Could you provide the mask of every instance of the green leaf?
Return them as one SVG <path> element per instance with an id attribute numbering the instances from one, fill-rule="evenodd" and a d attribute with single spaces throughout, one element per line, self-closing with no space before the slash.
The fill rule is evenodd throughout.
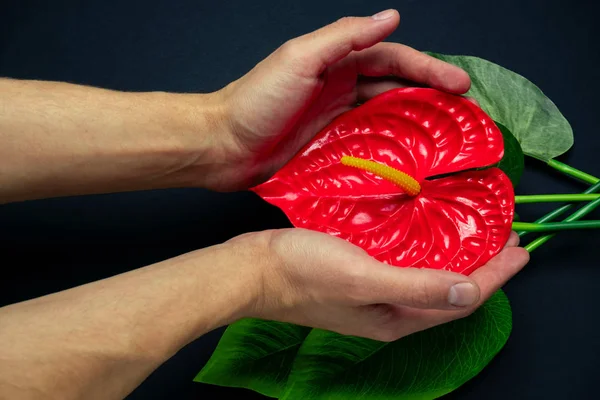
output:
<path id="1" fill-rule="evenodd" d="M 381 342 L 283 323 L 251 319 L 246 319 L 229 326 L 209 361 L 196 377 L 195 381 L 209 384 L 250 389 L 270 397 L 286 399 L 344 400 L 348 399 L 407 400 L 425 400 L 437 398 L 456 389 L 479 373 L 503 347 L 512 330 L 512 317 L 509 302 L 501 289 L 471 316 L 419 332 L 391 343 Z"/>
<path id="2" fill-rule="evenodd" d="M 524 155 L 519 143 L 509 130 L 505 126 L 498 122 L 496 124 L 503 134 L 504 142 L 504 156 L 497 166 L 505 172 L 510 179 L 515 188 L 519 183 L 524 170 Z"/>
<path id="3" fill-rule="evenodd" d="M 498 291 L 493 297 L 469 317 L 438 326 L 406 337 L 394 342 L 387 343 L 340 335 L 328 331 L 314 330 L 309 334 L 298 353 L 281 400 L 342 400 L 353 399 L 402 400 L 422 400 L 435 399 L 456 389 L 476 375 L 487 365 L 506 343 L 512 328 L 512 316 L 508 300 L 502 291 Z"/>
<path id="4" fill-rule="evenodd" d="M 193 381 L 222 386 L 235 387 L 251 389 L 266 396 L 278 398 L 286 383 L 293 361 L 300 346 L 311 330 L 310 328 L 285 323 L 265 321 L 256 319 L 243 319 L 229 326 L 226 330 L 211 357 L 203 369 L 199 372 Z"/>
<path id="5" fill-rule="evenodd" d="M 507 127 L 518 140 L 525 154 L 546 162 L 564 153 L 570 149 L 574 141 L 572 128 L 556 106 L 536 85 L 522 76 L 499 65 L 477 57 L 460 55 L 448 55 L 426 52 L 432 56 L 463 68 L 471 77 L 472 85 L 467 95 L 475 98 L 486 112 L 495 120 Z"/>

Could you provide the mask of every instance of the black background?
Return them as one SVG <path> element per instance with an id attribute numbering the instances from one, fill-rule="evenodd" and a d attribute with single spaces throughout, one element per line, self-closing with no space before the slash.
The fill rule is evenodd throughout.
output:
<path id="1" fill-rule="evenodd" d="M 347 15 L 369 15 L 390 7 L 401 11 L 401 27 L 388 40 L 442 53 L 478 55 L 520 73 L 534 82 L 556 103 L 575 129 L 576 145 L 562 160 L 595 175 L 600 175 L 598 129 L 599 53 L 592 39 L 599 37 L 594 1 L 511 0 L 397 1 L 371 0 L 239 1 L 166 0 L 162 1 L 0 1 L 0 76 L 67 81 L 123 90 L 214 91 L 242 75 L 283 42 Z M 0 277 L 0 305 L 35 297 L 119 273 L 222 241 L 243 232 L 289 225 L 281 213 L 248 193 L 218 194 L 197 190 L 168 190 L 44 200 L 0 206 L 0 264 L 5 268 Z M 533 253 L 529 266 L 504 287 L 513 305 L 514 331 L 506 347 L 480 375 L 446 398 L 459 399 L 481 399 L 592 398 L 596 396 L 600 343 L 596 320 L 600 303 L 597 293 L 600 266 L 597 261 L 599 233 L 591 231 L 564 233 Z M 230 394 L 249 399 L 263 398 L 254 393 L 193 383 L 192 379 L 208 359 L 222 331 L 217 331 L 197 340 L 155 372 L 129 398 L 215 399 Z M 529 161 L 518 194 L 584 191 L 585 185 L 557 175 L 536 161 Z M 518 207 L 522 219 L 531 221 L 550 207 Z"/>

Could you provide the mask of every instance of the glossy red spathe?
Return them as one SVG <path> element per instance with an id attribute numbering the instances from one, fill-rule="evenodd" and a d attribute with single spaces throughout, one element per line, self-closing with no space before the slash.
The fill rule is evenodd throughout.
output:
<path id="1" fill-rule="evenodd" d="M 336 118 L 268 181 L 251 189 L 265 200 L 283 210 L 294 226 L 324 232 L 344 239 L 364 249 L 375 258 L 393 266 L 444 269 L 468 275 L 500 251 L 509 237 L 514 213 L 514 192 L 509 178 L 498 168 L 474 170 L 497 163 L 504 156 L 503 135 L 488 115 L 465 98 L 426 88 L 407 88 L 391 90 Z M 416 196 L 409 196 L 398 186 L 372 173 L 343 165 L 340 161 L 343 156 L 352 156 L 377 162 L 407 173 L 419 182 L 422 191 Z"/>

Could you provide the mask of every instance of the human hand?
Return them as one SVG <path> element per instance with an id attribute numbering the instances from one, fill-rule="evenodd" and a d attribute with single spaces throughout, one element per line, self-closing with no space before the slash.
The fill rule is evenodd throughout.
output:
<path id="1" fill-rule="evenodd" d="M 395 30 L 399 23 L 399 14 L 394 10 L 388 10 L 373 17 L 359 18 L 345 18 L 306 35 L 288 41 L 244 76 L 217 93 L 225 106 L 228 134 L 220 135 L 224 141 L 218 178 L 213 179 L 212 190 L 242 190 L 262 182 L 278 170 L 317 133 L 338 115 L 349 110 L 357 104 L 385 91 L 402 86 L 398 78 L 457 94 L 465 93 L 470 88 L 470 78 L 463 70 L 401 44 L 380 42 Z M 373 77 L 384 77 L 374 81 Z"/>
<path id="2" fill-rule="evenodd" d="M 377 261 L 361 249 L 341 239 L 322 233 L 300 229 L 285 229 L 241 235 L 227 243 L 242 249 L 253 248 L 251 259 L 247 258 L 248 265 L 261 265 L 257 270 L 257 294 L 251 308 L 245 312 L 245 316 L 274 320 L 329 330 L 342 334 L 364 337 L 382 341 L 392 341 L 422 330 L 470 315 L 529 261 L 529 253 L 518 246 L 519 237 L 513 232 L 502 252 L 469 276 L 441 270 L 392 267 Z"/>

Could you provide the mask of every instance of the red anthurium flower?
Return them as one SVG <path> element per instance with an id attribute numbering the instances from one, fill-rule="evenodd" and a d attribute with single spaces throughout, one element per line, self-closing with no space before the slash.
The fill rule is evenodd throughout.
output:
<path id="1" fill-rule="evenodd" d="M 378 260 L 399 267 L 446 269 L 468 275 L 499 252 L 509 238 L 514 212 L 514 190 L 509 178 L 498 168 L 477 169 L 499 163 L 504 153 L 503 135 L 486 112 L 465 98 L 426 88 L 408 88 L 391 90 L 336 118 L 269 180 L 251 189 L 267 201 L 283 210 L 294 226 L 324 232 L 344 239 L 362 248 Z"/>

